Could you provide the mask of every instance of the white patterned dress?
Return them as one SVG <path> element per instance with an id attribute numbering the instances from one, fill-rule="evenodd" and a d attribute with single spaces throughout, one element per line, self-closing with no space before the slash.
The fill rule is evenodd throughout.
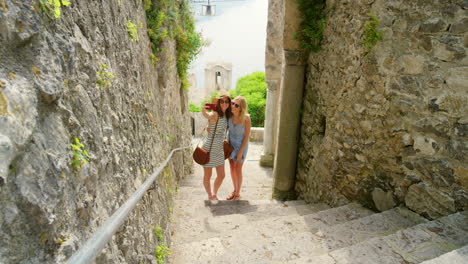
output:
<path id="1" fill-rule="evenodd" d="M 210 132 L 207 136 L 206 140 L 202 148 L 210 152 L 210 161 L 202 167 L 209 168 L 217 167 L 223 165 L 225 161 L 224 156 L 223 143 L 227 127 L 227 121 L 225 116 L 219 118 L 218 123 L 216 130 L 216 135 L 214 136 L 214 140 L 210 151 L 210 145 L 213 139 L 213 132 L 214 134 L 216 124 L 209 124 Z"/>

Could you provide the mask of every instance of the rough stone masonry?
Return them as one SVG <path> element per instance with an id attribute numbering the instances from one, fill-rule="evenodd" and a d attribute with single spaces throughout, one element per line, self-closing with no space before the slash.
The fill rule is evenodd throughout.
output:
<path id="1" fill-rule="evenodd" d="M 381 0 L 343 1 L 327 0 L 326 4 L 327 22 L 321 52 L 310 56 L 305 95 L 296 189 L 302 198 L 311 201 L 326 201 L 334 205 L 344 204 L 351 200 L 357 200 L 369 207 L 384 210 L 402 204 L 420 214 L 430 218 L 435 218 L 468 208 L 468 16 L 468 1 L 460 0 L 416 1 L 387 1 Z M 365 23 L 369 20 L 369 13 L 375 14 L 380 23 L 378 29 L 384 36 L 366 57 L 361 41 Z"/>
<path id="2" fill-rule="evenodd" d="M 0 0 L 0 263 L 63 263 L 136 189 L 165 158 L 174 147 L 191 144 L 186 94 L 182 91 L 175 64 L 174 42 L 167 41 L 162 48 L 168 51 L 160 59 L 156 67 L 151 64 L 149 42 L 146 31 L 146 19 L 142 1 L 108 0 L 104 1 L 86 0 L 73 1 L 71 6 L 61 8 L 61 18 L 40 9 L 39 0 Z M 160 225 L 165 232 L 172 199 L 173 183 L 187 172 L 182 165 L 190 160 L 189 152 L 176 154 L 160 181 L 145 196 L 97 260 L 98 263 L 148 263 L 153 257 L 153 250 L 158 243 L 153 233 L 153 228 Z M 76 137 L 84 145 L 78 154 L 89 151 L 90 161 L 81 167 L 71 167 L 72 146 Z M 137 25 L 139 41 L 132 41 L 125 25 L 130 21 Z"/>

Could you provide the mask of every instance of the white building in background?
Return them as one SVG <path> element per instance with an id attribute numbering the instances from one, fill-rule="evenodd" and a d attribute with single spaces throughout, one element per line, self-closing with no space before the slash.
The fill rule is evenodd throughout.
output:
<path id="1" fill-rule="evenodd" d="M 218 62 L 207 62 L 205 69 L 205 87 L 206 95 L 208 96 L 214 91 L 228 91 L 231 89 L 232 73 L 232 64 L 227 62 L 216 61 Z"/>
<path id="2" fill-rule="evenodd" d="M 207 62 L 205 69 L 205 78 L 204 83 L 205 87 L 197 87 L 197 82 L 195 74 L 191 74 L 190 78 L 190 82 L 189 95 L 190 95 L 189 102 L 199 105 L 203 100 L 211 95 L 215 91 L 228 91 L 231 89 L 232 77 L 232 64 L 227 62 L 218 61 L 214 62 Z"/>

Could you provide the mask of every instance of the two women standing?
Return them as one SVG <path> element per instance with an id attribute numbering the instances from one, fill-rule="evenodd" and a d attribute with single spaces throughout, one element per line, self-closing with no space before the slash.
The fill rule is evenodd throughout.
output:
<path id="1" fill-rule="evenodd" d="M 247 110 L 247 103 L 244 97 L 240 96 L 236 97 L 232 102 L 229 96 L 220 96 L 217 101 L 215 110 L 209 114 L 207 111 L 208 107 L 204 106 L 202 110 L 203 116 L 207 118 L 209 123 L 209 133 L 206 141 L 203 146 L 203 149 L 210 151 L 210 160 L 208 164 L 203 165 L 204 169 L 204 178 L 203 180 L 204 186 L 210 200 L 218 200 L 217 193 L 225 176 L 223 143 L 226 130 L 228 127 L 229 131 L 228 142 L 234 149 L 229 159 L 231 174 L 234 190 L 227 198 L 229 200 L 240 200 L 240 191 L 242 183 L 242 168 L 248 149 L 248 140 L 250 135 L 251 123 L 250 117 Z M 210 181 L 213 167 L 216 167 L 217 176 L 215 180 L 212 193 Z"/>

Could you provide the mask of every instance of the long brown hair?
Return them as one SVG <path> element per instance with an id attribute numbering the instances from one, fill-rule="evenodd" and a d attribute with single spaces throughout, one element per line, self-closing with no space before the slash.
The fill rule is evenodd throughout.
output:
<path id="1" fill-rule="evenodd" d="M 227 119 L 231 118 L 232 113 L 231 112 L 231 100 L 230 96 L 226 95 L 221 95 L 218 99 L 216 105 L 216 112 L 217 112 L 219 117 L 222 118 L 220 117 L 226 116 L 226 120 Z M 228 100 L 228 107 L 225 112 L 224 114 L 222 110 L 221 111 L 220 100 L 220 99 L 227 100 Z"/>

